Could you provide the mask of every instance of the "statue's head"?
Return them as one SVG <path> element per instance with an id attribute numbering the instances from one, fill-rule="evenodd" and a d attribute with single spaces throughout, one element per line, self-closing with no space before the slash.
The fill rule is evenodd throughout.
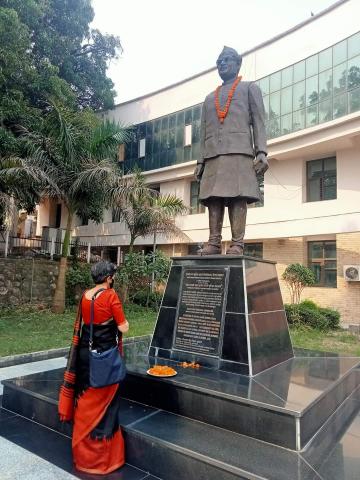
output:
<path id="1" fill-rule="evenodd" d="M 216 63 L 219 75 L 224 82 L 234 79 L 237 77 L 241 67 L 242 59 L 241 55 L 234 49 L 226 46 L 224 47 L 218 58 Z"/>

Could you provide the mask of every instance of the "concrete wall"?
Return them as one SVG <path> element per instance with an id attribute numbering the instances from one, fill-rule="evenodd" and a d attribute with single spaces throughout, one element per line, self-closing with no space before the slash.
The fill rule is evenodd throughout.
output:
<path id="1" fill-rule="evenodd" d="M 7 259 L 1 258 L 0 263 L 0 306 L 10 306 L 27 304 L 31 303 L 36 304 L 50 305 L 56 287 L 56 283 L 58 272 L 58 263 L 53 261 L 28 259 Z"/>

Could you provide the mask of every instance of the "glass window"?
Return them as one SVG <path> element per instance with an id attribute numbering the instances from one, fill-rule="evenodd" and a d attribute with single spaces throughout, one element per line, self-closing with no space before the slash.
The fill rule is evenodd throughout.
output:
<path id="1" fill-rule="evenodd" d="M 347 62 L 337 65 L 333 70 L 333 91 L 335 95 L 345 91 L 346 90 L 347 82 Z"/>
<path id="2" fill-rule="evenodd" d="M 280 118 L 276 116 L 271 114 L 271 111 L 269 115 L 269 120 L 266 125 L 268 138 L 274 138 L 280 135 L 281 134 L 280 123 Z"/>
<path id="3" fill-rule="evenodd" d="M 270 92 L 273 92 L 279 90 L 281 86 L 281 73 L 280 71 L 275 73 L 270 76 Z"/>
<path id="4" fill-rule="evenodd" d="M 340 42 L 333 46 L 333 64 L 334 66 L 339 64 L 343 62 L 347 59 L 347 40 L 343 40 L 345 41 Z"/>
<path id="5" fill-rule="evenodd" d="M 142 158 L 145 157 L 146 140 L 145 138 L 141 138 L 139 142 L 139 147 L 138 158 Z"/>
<path id="6" fill-rule="evenodd" d="M 319 53 L 319 72 L 321 72 L 328 69 L 332 67 L 332 47 L 329 48 Z"/>
<path id="7" fill-rule="evenodd" d="M 308 78 L 318 73 L 318 55 L 316 54 L 306 59 L 306 77 Z"/>
<path id="8" fill-rule="evenodd" d="M 294 66 L 293 75 L 293 79 L 294 83 L 302 80 L 305 79 L 305 61 L 303 61 L 296 63 Z"/>
<path id="9" fill-rule="evenodd" d="M 293 112 L 293 131 L 296 131 L 305 128 L 305 110 L 303 109 L 304 110 L 299 110 L 295 112 Z"/>
<path id="10" fill-rule="evenodd" d="M 193 108 L 193 121 L 196 120 L 200 120 L 201 116 L 202 105 L 198 105 Z"/>
<path id="11" fill-rule="evenodd" d="M 281 84 L 282 88 L 286 87 L 292 84 L 293 82 L 293 67 L 292 65 L 286 68 L 281 71 Z"/>
<path id="12" fill-rule="evenodd" d="M 304 108 L 305 104 L 305 81 L 303 81 L 296 83 L 293 87 L 293 110 L 297 110 L 301 108 Z"/>
<path id="13" fill-rule="evenodd" d="M 290 113 L 291 114 L 283 115 L 281 118 L 281 134 L 284 135 L 291 133 L 292 129 L 292 114 Z"/>
<path id="14" fill-rule="evenodd" d="M 271 119 L 274 116 L 280 116 L 280 92 L 278 92 L 270 94 L 270 106 L 269 115 Z"/>
<path id="15" fill-rule="evenodd" d="M 292 88 L 291 86 L 281 90 L 281 115 L 286 114 L 291 112 L 292 110 Z"/>
<path id="16" fill-rule="evenodd" d="M 197 122 L 193 122 L 192 127 L 192 144 L 196 144 L 196 143 L 200 142 L 201 129 L 201 125 L 200 120 L 195 121 Z"/>
<path id="17" fill-rule="evenodd" d="M 306 80 L 306 103 L 307 105 L 311 105 L 317 103 L 318 103 L 318 76 L 316 75 Z"/>
<path id="18" fill-rule="evenodd" d="M 360 32 L 348 38 L 348 58 L 350 58 L 356 55 L 360 54 Z"/>
<path id="19" fill-rule="evenodd" d="M 176 147 L 181 148 L 179 147 L 183 148 L 184 146 L 184 126 L 178 126 L 176 129 Z"/>
<path id="20" fill-rule="evenodd" d="M 165 117 L 163 117 L 161 121 L 161 129 L 163 133 L 167 132 L 167 131 L 169 127 L 169 117 L 167 116 Z"/>
<path id="21" fill-rule="evenodd" d="M 263 95 L 266 95 L 270 93 L 269 82 L 269 76 L 267 76 L 259 81 L 259 86 L 261 90 Z"/>
<path id="22" fill-rule="evenodd" d="M 192 110 L 191 108 L 187 110 L 186 109 L 185 116 L 185 125 L 188 125 L 192 123 Z"/>
<path id="23" fill-rule="evenodd" d="M 337 195 L 336 182 L 337 182 L 336 161 L 336 157 L 330 157 L 330 158 L 315 160 L 307 162 L 307 202 L 336 199 Z"/>
<path id="24" fill-rule="evenodd" d="M 194 214 L 203 213 L 205 212 L 205 206 L 200 203 L 199 200 L 199 183 L 195 181 L 192 181 L 190 185 L 190 214 Z"/>
<path id="25" fill-rule="evenodd" d="M 326 99 L 330 97 L 332 93 L 332 69 L 329 69 L 319 74 L 319 100 L 321 101 Z"/>
<path id="26" fill-rule="evenodd" d="M 333 118 L 335 119 L 347 114 L 347 95 L 345 92 L 344 94 L 338 95 L 333 98 Z"/>
<path id="27" fill-rule="evenodd" d="M 178 112 L 176 116 L 177 120 L 176 122 L 178 127 L 179 126 L 182 127 L 185 123 L 185 116 L 184 111 L 180 111 L 182 112 Z"/>
<path id="28" fill-rule="evenodd" d="M 269 117 L 269 95 L 265 95 L 263 98 L 264 107 L 265 111 L 265 115 L 266 121 Z"/>
<path id="29" fill-rule="evenodd" d="M 263 258 L 263 244 L 259 242 L 260 243 L 245 243 L 244 248 L 244 255 L 250 256 L 253 257 Z"/>
<path id="30" fill-rule="evenodd" d="M 360 110 L 360 88 L 357 88 L 348 93 L 349 97 L 349 113 L 351 113 Z"/>
<path id="31" fill-rule="evenodd" d="M 332 101 L 333 100 L 329 99 L 327 100 L 319 103 L 319 123 L 327 122 L 328 121 L 332 120 Z"/>
<path id="32" fill-rule="evenodd" d="M 312 105 L 306 109 L 306 126 L 309 127 L 313 126 L 318 124 L 318 105 Z"/>
<path id="33" fill-rule="evenodd" d="M 355 57 L 348 61 L 348 66 L 347 85 L 348 89 L 350 90 L 354 88 L 360 87 L 360 55 L 356 57 Z"/>
<path id="34" fill-rule="evenodd" d="M 316 281 L 316 286 L 323 286 L 336 288 L 337 284 L 337 264 L 336 241 L 319 241 L 315 242 L 308 242 L 308 251 L 309 267 L 314 273 Z"/>

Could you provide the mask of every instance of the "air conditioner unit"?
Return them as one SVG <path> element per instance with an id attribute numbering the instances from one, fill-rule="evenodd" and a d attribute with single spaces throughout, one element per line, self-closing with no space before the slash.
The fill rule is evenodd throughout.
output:
<path id="1" fill-rule="evenodd" d="M 344 265 L 343 268 L 344 275 L 344 279 L 347 281 L 356 281 L 360 282 L 360 265 Z"/>

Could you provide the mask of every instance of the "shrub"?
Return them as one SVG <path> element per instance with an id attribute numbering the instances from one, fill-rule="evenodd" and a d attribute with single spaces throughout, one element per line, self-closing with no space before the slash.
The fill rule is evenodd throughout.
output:
<path id="1" fill-rule="evenodd" d="M 297 326 L 305 326 L 324 331 L 331 329 L 335 329 L 339 327 L 340 320 L 340 316 L 339 312 L 330 308 L 324 308 L 320 307 L 314 302 L 310 300 L 306 300 L 298 304 L 286 304 L 285 307 L 288 323 Z"/>
<path id="2" fill-rule="evenodd" d="M 156 311 L 159 307 L 162 299 L 162 293 L 158 292 L 150 292 L 148 288 L 144 290 L 140 290 L 135 293 L 132 299 L 134 303 L 142 306 L 152 308 Z"/>
<path id="3" fill-rule="evenodd" d="M 329 323 L 329 328 L 331 329 L 335 329 L 339 328 L 340 322 L 340 313 L 336 310 L 329 308 L 319 308 L 320 313 L 326 317 Z"/>
<path id="4" fill-rule="evenodd" d="M 299 307 L 299 314 L 301 319 L 301 323 L 302 323 L 311 327 L 322 331 L 326 331 L 330 328 L 328 320 L 319 310 L 320 309 L 315 310 L 312 308 L 307 307 L 309 306 L 304 306 L 300 304 Z"/>
<path id="5" fill-rule="evenodd" d="M 146 290 L 152 291 L 152 283 L 155 290 L 165 282 L 169 273 L 171 262 L 169 258 L 164 255 L 161 251 L 158 250 L 154 253 L 152 252 L 144 256 L 141 252 L 134 252 L 126 255 L 124 265 L 122 265 L 119 271 L 118 277 L 122 286 L 123 286 L 127 289 L 126 296 L 132 301 L 137 293 Z M 138 297 L 141 298 L 141 292 Z"/>
<path id="6" fill-rule="evenodd" d="M 93 282 L 90 271 L 92 265 L 85 263 L 77 263 L 68 267 L 66 278 L 66 301 L 68 305 L 72 305 L 78 302 L 80 298 L 82 291 L 92 286 L 93 286 Z"/>
<path id="7" fill-rule="evenodd" d="M 299 312 L 299 306 L 296 304 L 286 304 L 284 305 L 288 323 L 292 325 L 300 324 L 301 322 L 301 318 Z"/>
<path id="8" fill-rule="evenodd" d="M 288 265 L 283 274 L 282 277 L 290 291 L 291 299 L 291 303 L 296 303 L 297 305 L 300 301 L 301 294 L 303 290 L 306 286 L 312 286 L 315 282 L 315 277 L 312 271 L 308 268 L 298 263 Z"/>
<path id="9" fill-rule="evenodd" d="M 299 304 L 301 305 L 305 307 L 305 306 L 314 310 L 317 310 L 319 307 L 315 302 L 309 299 L 305 299 Z"/>

